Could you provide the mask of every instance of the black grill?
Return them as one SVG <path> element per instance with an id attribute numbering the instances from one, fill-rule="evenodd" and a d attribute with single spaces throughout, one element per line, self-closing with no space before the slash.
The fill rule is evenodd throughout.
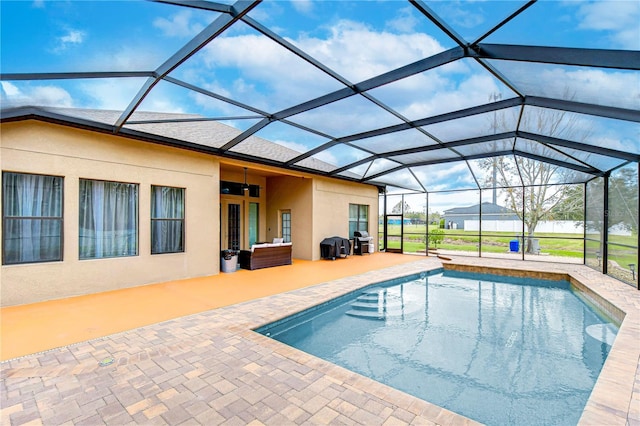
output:
<path id="1" fill-rule="evenodd" d="M 320 244 L 321 254 L 322 259 L 330 259 L 334 260 L 339 257 L 347 257 L 350 252 L 350 242 L 348 239 L 336 236 L 334 237 L 325 238 Z"/>

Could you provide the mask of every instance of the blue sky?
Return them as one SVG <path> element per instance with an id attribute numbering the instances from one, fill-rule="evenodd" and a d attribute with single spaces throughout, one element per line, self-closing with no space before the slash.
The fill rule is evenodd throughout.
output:
<path id="1" fill-rule="evenodd" d="M 3 73 L 34 72 L 154 70 L 217 17 L 217 13 L 143 1 L 1 1 L 1 69 Z M 351 82 L 356 83 L 455 46 L 453 42 L 406 1 L 265 1 L 252 10 L 249 15 Z M 335 80 L 290 53 L 242 23 L 233 27 L 174 71 L 171 76 L 272 113 L 342 87 Z M 635 0 L 599 2 L 583 1 L 541 1 L 483 41 L 497 43 L 640 50 L 640 2 Z M 504 99 L 514 96 L 510 91 L 471 60 L 466 59 L 372 90 L 371 94 L 413 120 L 485 103 L 492 94 L 501 93 Z M 522 71 L 519 64 L 503 61 L 495 66 L 527 88 L 530 94 L 562 98 L 568 86 L 573 99 L 589 102 L 601 98 L 617 106 L 636 108 L 640 98 L 637 73 L 540 65 L 533 74 Z M 82 108 L 124 109 L 146 79 L 65 81 L 0 81 L 2 103 L 40 104 Z M 360 97 L 354 97 L 290 118 L 297 123 L 315 127 L 335 138 L 371 128 L 397 124 L 401 121 Z M 143 103 L 140 109 L 162 112 L 190 113 L 229 118 L 226 123 L 244 130 L 256 122 L 236 118 L 254 113 L 162 81 Z M 524 4 L 516 1 L 450 1 L 425 2 L 468 41 L 472 41 Z M 321 137 L 275 125 L 267 127 L 257 135 L 303 152 L 327 141 Z M 338 165 L 363 156 L 357 149 L 337 149 L 318 155 L 319 159 Z M 608 139 L 619 140 L 625 137 L 610 130 L 617 127 L 604 123 L 594 130 Z M 468 120 L 467 126 L 486 126 L 486 116 Z M 629 131 L 637 135 L 637 126 Z"/>

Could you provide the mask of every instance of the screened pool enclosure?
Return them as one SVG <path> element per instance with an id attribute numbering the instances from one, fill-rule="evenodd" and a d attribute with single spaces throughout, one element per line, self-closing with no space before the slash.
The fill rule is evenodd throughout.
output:
<path id="1" fill-rule="evenodd" d="M 595 178 L 585 183 L 571 183 L 454 190 L 417 194 L 390 187 L 380 198 L 379 225 L 379 247 L 390 251 L 416 254 L 474 256 L 584 264 L 637 287 L 638 233 L 638 163 L 631 163 L 614 171 L 608 176 Z M 464 205 L 443 210 L 441 206 Z M 521 167 L 527 168 L 527 161 L 523 161 Z M 538 164 L 543 169 L 551 166 Z M 492 167 L 487 171 L 493 177 Z"/>
<path id="2" fill-rule="evenodd" d="M 477 2 L 419 1 L 254 1 L 222 2 L 169 0 L 152 2 L 3 2 L 1 20 L 1 121 L 36 119 L 194 150 L 224 157 L 377 186 L 381 195 L 378 249 L 428 254 L 429 249 L 466 255 L 579 262 L 638 286 L 638 163 L 640 159 L 640 3 L 633 1 L 495 1 Z"/>

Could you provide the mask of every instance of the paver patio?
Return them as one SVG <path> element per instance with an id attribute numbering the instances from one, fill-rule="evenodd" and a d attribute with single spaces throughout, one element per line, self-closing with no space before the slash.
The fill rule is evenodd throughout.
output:
<path id="1" fill-rule="evenodd" d="M 2 424 L 69 424 L 88 425 L 107 424 L 236 425 L 340 424 L 389 425 L 412 424 L 471 424 L 475 422 L 253 332 L 254 328 L 371 283 L 440 267 L 442 262 L 434 258 L 421 258 L 412 262 L 334 280 L 321 284 L 206 311 L 3 362 L 1 386 Z M 455 260 L 461 267 L 480 268 L 490 265 L 530 271 L 548 271 L 569 274 L 625 312 L 625 319 L 581 420 L 582 424 L 640 424 L 640 380 L 638 374 L 640 354 L 640 296 L 635 289 L 580 265 L 564 265 L 469 258 Z"/>

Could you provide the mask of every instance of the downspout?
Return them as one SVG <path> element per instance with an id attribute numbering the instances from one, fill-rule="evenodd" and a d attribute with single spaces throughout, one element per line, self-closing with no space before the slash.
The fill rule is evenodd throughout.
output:
<path id="1" fill-rule="evenodd" d="M 384 194 L 383 203 L 383 222 L 384 244 L 384 248 L 386 252 L 388 246 L 388 242 L 387 238 L 388 238 L 387 216 L 387 194 L 386 187 L 383 187 Z"/>
<path id="2" fill-rule="evenodd" d="M 429 224 L 430 226 L 429 219 L 429 193 L 425 191 L 425 224 L 426 222 L 425 231 L 425 256 L 428 257 L 429 255 Z"/>
<path id="3" fill-rule="evenodd" d="M 609 199 L 609 173 L 604 174 L 603 197 L 603 226 L 601 238 L 602 250 L 602 254 L 603 266 L 602 273 L 606 275 L 608 274 L 608 231 Z"/>
<path id="4" fill-rule="evenodd" d="M 478 253 L 478 257 L 482 257 L 482 189 L 479 194 L 479 232 Z M 494 194 L 493 198 L 494 202 L 494 206 L 496 205 L 495 200 L 496 200 L 495 195 L 496 190 L 495 185 L 495 180 L 494 182 L 494 190 L 493 188 Z"/>
<path id="5" fill-rule="evenodd" d="M 522 187 L 522 234 L 521 232 L 522 239 L 522 243 L 521 247 L 522 253 L 521 257 L 524 262 L 525 259 L 525 249 L 526 244 L 525 235 L 525 226 L 526 204 L 526 192 L 524 184 Z"/>
<path id="6" fill-rule="evenodd" d="M 583 193 L 583 264 L 586 265 L 587 255 L 587 204 L 588 200 L 587 195 L 587 181 L 582 185 L 584 186 Z"/>

